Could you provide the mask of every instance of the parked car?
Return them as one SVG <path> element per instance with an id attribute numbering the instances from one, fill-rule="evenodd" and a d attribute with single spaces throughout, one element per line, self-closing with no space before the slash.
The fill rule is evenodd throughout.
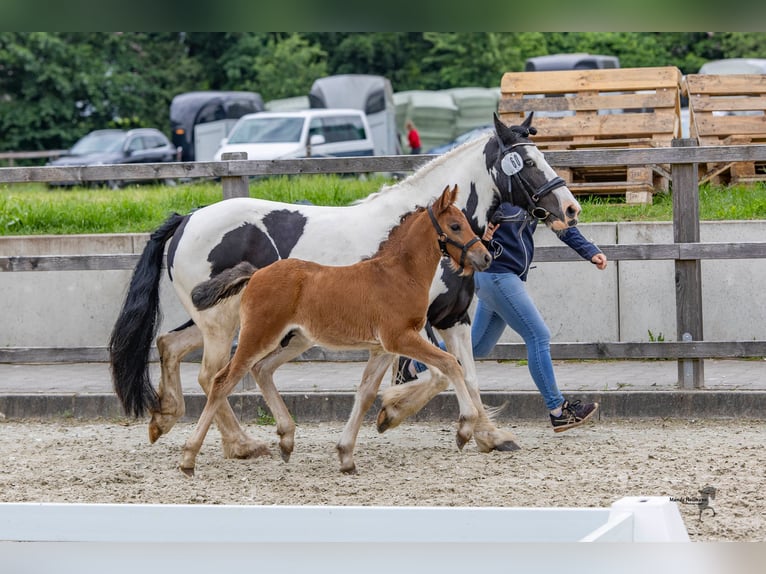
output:
<path id="1" fill-rule="evenodd" d="M 290 112 L 262 112 L 243 116 L 232 129 L 228 138 L 224 139 L 214 158 L 217 162 L 226 152 L 246 152 L 250 160 L 266 160 L 324 156 L 374 156 L 374 147 L 371 130 L 364 112 L 359 110 L 337 108 L 333 109 L 313 109 Z"/>
<path id="2" fill-rule="evenodd" d="M 118 164 L 170 162 L 176 160 L 176 149 L 162 132 L 153 128 L 139 128 L 130 130 L 108 129 L 92 131 L 76 142 L 66 154 L 48 162 L 47 165 L 61 167 Z M 119 187 L 125 180 L 115 180 L 105 183 L 111 187 Z M 60 181 L 50 185 L 75 185 L 76 181 Z"/>
<path id="3" fill-rule="evenodd" d="M 473 140 L 494 129 L 493 125 L 489 124 L 477 127 L 461 134 L 451 141 L 442 145 L 431 148 L 424 153 L 428 154 L 442 154 L 447 152 L 463 143 Z"/>

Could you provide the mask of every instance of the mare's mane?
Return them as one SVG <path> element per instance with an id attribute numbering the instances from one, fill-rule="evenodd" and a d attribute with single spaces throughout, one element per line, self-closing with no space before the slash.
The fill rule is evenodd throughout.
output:
<path id="1" fill-rule="evenodd" d="M 429 176 L 432 171 L 453 160 L 453 155 L 459 151 L 474 146 L 485 145 L 489 137 L 493 135 L 493 132 L 488 132 L 487 137 L 481 137 L 474 140 L 470 140 L 461 144 L 452 150 L 433 159 L 409 175 L 404 179 L 394 184 L 381 186 L 381 189 L 351 203 L 351 205 L 358 205 L 373 201 L 384 194 L 397 189 L 402 186 L 412 185 L 416 185 L 418 181 Z"/>

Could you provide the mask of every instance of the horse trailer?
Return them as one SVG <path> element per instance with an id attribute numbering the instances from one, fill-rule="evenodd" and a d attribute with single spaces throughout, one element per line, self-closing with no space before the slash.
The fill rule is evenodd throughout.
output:
<path id="1" fill-rule="evenodd" d="M 194 91 L 180 94 L 174 97 L 170 106 L 170 119 L 173 145 L 181 149 L 181 161 L 212 161 L 214 156 L 222 141 L 229 133 L 238 119 L 247 114 L 263 111 L 265 107 L 261 95 L 255 92 L 237 91 Z"/>

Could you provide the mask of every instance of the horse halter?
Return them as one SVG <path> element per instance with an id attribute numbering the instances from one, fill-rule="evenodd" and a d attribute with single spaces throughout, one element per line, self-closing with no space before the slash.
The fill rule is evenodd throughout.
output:
<path id="1" fill-rule="evenodd" d="M 461 249 L 461 255 L 459 265 L 461 272 L 464 268 L 465 260 L 469 249 L 476 243 L 480 241 L 479 237 L 475 236 L 467 244 L 462 244 L 448 237 L 444 232 L 438 222 L 434 214 L 431 206 L 428 206 L 427 211 L 438 236 L 438 242 L 443 258 L 448 259 L 452 257 L 447 250 L 447 244 L 450 244 Z"/>
<path id="2" fill-rule="evenodd" d="M 544 208 L 539 206 L 538 203 L 542 198 L 555 189 L 566 185 L 565 180 L 560 177 L 556 177 L 546 182 L 530 194 L 525 180 L 521 177 L 520 173 L 524 167 L 523 161 L 518 153 L 512 149 L 522 146 L 536 146 L 531 142 L 520 142 L 506 146 L 498 137 L 498 141 L 501 147 L 502 158 L 500 164 L 501 169 L 508 177 L 508 185 L 510 194 L 515 181 L 517 187 L 521 189 L 526 196 L 528 203 L 527 211 L 536 219 L 545 220 L 550 216 L 550 212 Z"/>

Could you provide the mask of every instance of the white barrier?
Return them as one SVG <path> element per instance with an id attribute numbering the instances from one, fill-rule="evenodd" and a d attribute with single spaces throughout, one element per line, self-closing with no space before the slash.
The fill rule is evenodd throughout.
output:
<path id="1" fill-rule="evenodd" d="M 68 574 L 158 572 L 208 573 L 223 571 L 223 566 L 248 567 L 269 572 L 374 572 L 455 572 L 494 566 L 506 571 L 510 562 L 530 573 L 534 567 L 547 566 L 546 545 L 586 542 L 688 542 L 689 538 L 676 504 L 666 497 L 631 497 L 618 500 L 609 508 L 519 508 L 279 506 L 10 503 L 0 504 L 0 572 L 11 574 L 45 573 Z M 519 543 L 544 543 L 539 554 L 518 552 Z"/>

